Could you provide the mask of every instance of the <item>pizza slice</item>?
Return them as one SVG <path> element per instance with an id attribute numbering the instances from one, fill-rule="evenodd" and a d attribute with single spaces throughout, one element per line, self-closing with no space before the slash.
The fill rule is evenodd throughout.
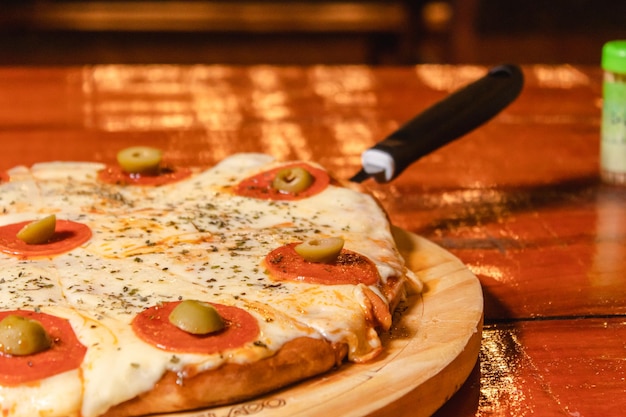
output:
<path id="1" fill-rule="evenodd" d="M 260 154 L 238 154 L 209 169 L 152 166 L 140 172 L 128 172 L 128 168 L 91 163 L 52 162 L 10 170 L 0 185 L 0 266 L 0 320 L 0 349 L 0 393 L 2 414 L 17 417 L 46 413 L 51 416 L 135 416 L 208 407 L 245 400 L 329 371 L 345 361 L 364 362 L 374 360 L 383 350 L 379 335 L 391 327 L 392 313 L 408 287 L 419 292 L 421 284 L 406 267 L 395 245 L 386 214 L 371 196 L 339 185 L 320 165 L 302 162 L 279 162 Z M 33 350 L 18 354 L 10 344 L 15 321 L 34 328 L 45 342 Z M 34 243 L 17 237 L 25 227 L 37 230 L 53 216 L 56 224 L 52 235 Z"/>

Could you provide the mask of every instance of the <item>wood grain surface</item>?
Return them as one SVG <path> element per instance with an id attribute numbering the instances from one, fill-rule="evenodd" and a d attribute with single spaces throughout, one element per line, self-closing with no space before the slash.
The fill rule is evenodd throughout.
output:
<path id="1" fill-rule="evenodd" d="M 525 67 L 526 84 L 519 98 L 500 115 L 473 132 L 420 160 L 390 184 L 365 183 L 365 187 L 380 200 L 396 226 L 433 242 L 459 258 L 479 280 L 484 294 L 484 327 L 478 363 L 458 393 L 436 412 L 436 416 L 622 416 L 626 401 L 626 188 L 604 185 L 599 178 L 599 136 L 602 96 L 600 67 L 534 65 Z M 0 169 L 45 160 L 91 160 L 112 162 L 118 149 L 129 144 L 151 144 L 163 148 L 173 163 L 209 165 L 235 152 L 262 151 L 283 159 L 312 159 L 328 167 L 339 178 L 347 179 L 359 169 L 361 152 L 393 131 L 399 125 L 454 90 L 486 73 L 485 67 L 423 65 L 412 67 L 323 66 L 299 67 L 166 66 L 156 65 L 52 68 L 0 68 Z"/>

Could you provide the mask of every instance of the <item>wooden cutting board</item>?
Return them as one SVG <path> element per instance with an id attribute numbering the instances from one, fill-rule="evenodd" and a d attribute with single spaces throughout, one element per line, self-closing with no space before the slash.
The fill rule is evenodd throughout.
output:
<path id="1" fill-rule="evenodd" d="M 234 405 L 183 413 L 167 414 L 167 417 L 219 417 L 242 416 L 269 417 L 320 417 L 339 416 L 343 417 L 430 416 L 451 397 L 465 381 L 475 365 L 480 348 L 483 316 L 483 298 L 479 281 L 459 259 L 428 240 L 396 228 L 394 234 L 398 245 L 410 268 L 425 284 L 423 294 L 411 294 L 399 307 L 392 330 L 384 337 L 385 353 L 372 362 L 364 364 L 348 364 L 333 372 L 251 401 Z"/>

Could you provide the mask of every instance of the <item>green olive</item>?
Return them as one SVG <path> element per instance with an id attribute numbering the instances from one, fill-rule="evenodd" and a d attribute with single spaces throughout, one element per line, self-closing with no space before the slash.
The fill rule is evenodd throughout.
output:
<path id="1" fill-rule="evenodd" d="M 344 245 L 344 239 L 340 237 L 330 237 L 326 238 L 312 239 L 299 244 L 294 247 L 295 251 L 307 261 L 311 262 L 328 263 L 332 262 L 337 259 Z"/>
<path id="2" fill-rule="evenodd" d="M 225 323 L 215 308 L 209 304 L 195 300 L 184 300 L 174 308 L 168 317 L 171 323 L 182 330 L 192 334 L 203 335 L 219 331 L 225 327 Z"/>
<path id="3" fill-rule="evenodd" d="M 156 148 L 144 146 L 136 146 L 123 149 L 117 155 L 117 160 L 121 168 L 125 171 L 132 174 L 157 174 L 159 170 L 162 158 L 162 151 Z"/>
<path id="4" fill-rule="evenodd" d="M 280 191 L 291 193 L 298 193 L 306 190 L 314 183 L 314 177 L 310 172 L 301 167 L 291 167 L 289 168 L 284 168 L 278 171 L 272 183 L 272 187 Z"/>
<path id="5" fill-rule="evenodd" d="M 17 356 L 35 354 L 46 350 L 50 348 L 52 344 L 51 339 L 41 323 L 35 320 L 17 315 L 7 315 L 0 323 L 0 349 L 3 353 Z"/>
<path id="6" fill-rule="evenodd" d="M 42 244 L 47 242 L 54 236 L 56 225 L 56 217 L 54 214 L 26 224 L 16 235 L 17 238 L 28 244 Z"/>

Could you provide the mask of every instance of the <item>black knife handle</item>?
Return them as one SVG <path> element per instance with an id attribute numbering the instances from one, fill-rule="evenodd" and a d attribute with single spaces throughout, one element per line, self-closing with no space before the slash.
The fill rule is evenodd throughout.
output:
<path id="1" fill-rule="evenodd" d="M 501 65 L 490 69 L 485 76 L 455 92 L 418 115 L 388 137 L 369 150 L 381 151 L 391 156 L 395 166 L 383 178 L 376 176 L 377 181 L 386 182 L 394 178 L 415 161 L 450 142 L 470 132 L 496 115 L 515 99 L 521 91 L 524 83 L 524 77 L 521 69 L 514 65 Z"/>

